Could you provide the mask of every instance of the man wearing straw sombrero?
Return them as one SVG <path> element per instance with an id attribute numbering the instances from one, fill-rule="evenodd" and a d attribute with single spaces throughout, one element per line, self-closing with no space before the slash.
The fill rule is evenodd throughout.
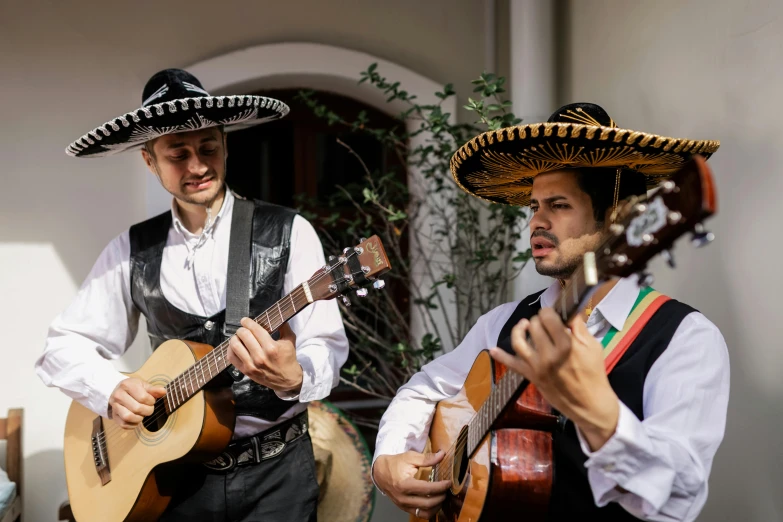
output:
<path id="1" fill-rule="evenodd" d="M 602 107 L 585 102 L 562 106 L 546 122 L 487 132 L 459 149 L 450 165 L 457 185 L 470 194 L 495 203 L 530 206 L 530 235 L 533 259 L 538 272 L 556 279 L 549 288 L 518 301 L 502 305 L 482 315 L 457 348 L 424 366 L 398 392 L 381 420 L 373 465 L 373 477 L 378 488 L 404 510 L 424 520 L 436 515 L 450 481 L 427 482 L 416 477 L 419 468 L 432 466 L 444 458 L 443 452 L 423 454 L 435 404 L 458 393 L 478 353 L 487 348 L 494 359 L 527 378 L 562 417 L 566 425 L 554 435 L 555 476 L 548 514 L 550 520 L 576 520 L 591 516 L 597 520 L 694 521 L 706 501 L 711 464 L 724 435 L 729 389 L 729 362 L 726 344 L 718 328 L 702 314 L 685 304 L 665 296 L 639 332 L 607 376 L 604 346 L 622 335 L 656 293 L 636 276 L 609 280 L 598 288 L 580 314 L 566 326 L 553 308 L 556 298 L 580 265 L 584 254 L 595 249 L 607 233 L 619 204 L 628 198 L 639 196 L 678 170 L 696 152 L 707 159 L 718 147 L 718 142 L 676 139 L 619 128 Z M 519 517 L 525 513 L 525 505 L 519 505 Z"/>
<path id="2" fill-rule="evenodd" d="M 347 358 L 348 346 L 339 310 L 335 301 L 316 301 L 282 326 L 276 339 L 251 320 L 326 264 L 321 244 L 312 226 L 292 209 L 237 197 L 226 187 L 226 133 L 286 116 L 287 105 L 269 97 L 243 95 L 211 96 L 189 72 L 169 68 L 152 76 L 144 88 L 141 107 L 111 120 L 74 141 L 65 151 L 76 158 L 94 158 L 139 149 L 146 165 L 173 197 L 171 210 L 129 228 L 106 246 L 69 307 L 52 322 L 44 352 L 35 365 L 38 375 L 48 386 L 55 386 L 92 411 L 130 430 L 153 412 L 152 405 L 166 390 L 118 372 L 108 360 L 120 358 L 136 336 L 140 315 L 144 316 L 153 350 L 168 339 L 189 340 L 216 346 L 229 339 L 229 362 L 224 381 L 234 392 L 236 422 L 232 442 L 221 456 L 209 463 L 192 465 L 177 484 L 163 521 L 208 520 L 301 522 L 315 521 L 319 491 L 308 427 L 307 403 L 326 397 L 338 382 L 340 368 Z M 234 248 L 247 253 L 249 267 L 241 255 L 230 256 Z"/>

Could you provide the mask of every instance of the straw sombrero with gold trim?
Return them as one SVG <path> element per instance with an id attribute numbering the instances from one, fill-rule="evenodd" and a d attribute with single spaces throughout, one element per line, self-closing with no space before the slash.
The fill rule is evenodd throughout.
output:
<path id="1" fill-rule="evenodd" d="M 337 408 L 327 401 L 315 401 L 308 404 L 309 426 L 308 430 L 312 441 L 316 464 L 316 473 L 320 491 L 317 517 L 319 522 L 369 522 L 374 506 L 375 489 L 371 476 L 371 467 L 372 461 L 366 441 L 353 423 Z"/>
<path id="2" fill-rule="evenodd" d="M 648 188 L 652 188 L 681 168 L 686 161 L 696 154 L 709 158 L 719 147 L 720 141 L 673 138 L 620 128 L 602 107 L 589 103 L 575 103 L 560 107 L 546 122 L 505 128 L 480 134 L 461 147 L 451 158 L 450 166 L 453 177 L 460 188 L 477 197 L 492 202 L 523 206 L 528 205 L 534 176 L 541 173 L 567 168 L 611 167 L 634 170 L 645 176 Z"/>

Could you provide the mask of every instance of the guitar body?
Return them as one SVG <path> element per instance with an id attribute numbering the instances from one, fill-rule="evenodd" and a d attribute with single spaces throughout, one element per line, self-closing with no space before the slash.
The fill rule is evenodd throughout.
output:
<path id="1" fill-rule="evenodd" d="M 510 513 L 519 514 L 519 520 L 534 522 L 545 519 L 553 480 L 552 445 L 552 432 L 557 424 L 557 417 L 551 414 L 551 409 L 534 388 L 530 385 L 513 405 L 509 405 L 481 442 L 471 458 L 467 459 L 463 445 L 456 443 L 463 430 L 489 396 L 492 389 L 505 371 L 505 367 L 495 362 L 486 351 L 482 351 L 476 359 L 460 392 L 453 397 L 439 402 L 436 408 L 429 434 L 429 442 L 432 452 L 463 446 L 455 454 L 452 469 L 452 489 L 436 518 L 437 522 L 487 522 L 507 519 Z M 410 517 L 411 522 L 426 522 L 416 517 Z"/>
<path id="2" fill-rule="evenodd" d="M 234 426 L 233 394 L 230 387 L 202 389 L 152 430 L 142 424 L 131 430 L 122 429 L 112 421 L 102 418 L 110 480 L 104 484 L 96 469 L 91 438 L 97 415 L 74 400 L 69 410 L 66 421 L 64 445 L 64 456 L 69 499 L 75 519 L 79 522 L 149 521 L 158 519 L 167 506 L 171 495 L 171 485 L 176 473 L 174 468 L 165 464 L 186 461 L 206 461 L 216 457 L 230 442 Z M 209 345 L 171 339 L 159 346 L 139 370 L 127 377 L 136 377 L 163 387 L 213 349 Z"/>

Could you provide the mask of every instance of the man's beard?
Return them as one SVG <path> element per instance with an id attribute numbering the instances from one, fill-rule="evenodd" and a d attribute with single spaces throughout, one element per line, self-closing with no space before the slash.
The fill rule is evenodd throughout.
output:
<path id="1" fill-rule="evenodd" d="M 564 260 L 556 264 L 556 265 L 542 266 L 535 260 L 536 266 L 536 270 L 539 274 L 559 279 L 569 279 L 580 265 L 582 258 L 580 257 Z"/>
<path id="2" fill-rule="evenodd" d="M 585 237 L 577 238 L 568 238 L 561 243 L 557 237 L 552 234 L 542 230 L 534 232 L 531 236 L 531 240 L 538 236 L 548 239 L 556 247 L 552 253 L 557 255 L 554 262 L 545 265 L 539 260 L 534 258 L 536 270 L 539 274 L 559 279 L 569 279 L 580 266 L 582 262 L 585 252 L 592 251 L 600 243 L 600 237 L 591 239 Z"/>
<path id="3" fill-rule="evenodd" d="M 215 172 L 204 176 L 206 178 L 212 177 L 212 185 L 206 190 L 194 193 L 187 193 L 184 183 L 179 184 L 176 191 L 164 184 L 163 187 L 173 196 L 180 201 L 191 204 L 209 207 L 221 193 L 224 183 L 224 177 L 219 175 L 219 173 Z M 187 180 L 189 182 L 195 180 Z"/>

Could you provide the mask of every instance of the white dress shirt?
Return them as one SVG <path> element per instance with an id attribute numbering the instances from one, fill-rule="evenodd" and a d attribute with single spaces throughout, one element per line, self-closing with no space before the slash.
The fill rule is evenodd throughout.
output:
<path id="1" fill-rule="evenodd" d="M 106 246 L 72 302 L 51 324 L 43 353 L 36 362 L 36 372 L 46 385 L 59 388 L 70 397 L 100 415 L 106 417 L 109 397 L 119 382 L 126 378 L 111 362 L 122 356 L 137 335 L 140 313 L 131 300 L 130 285 L 130 251 L 129 234 L 126 230 Z M 209 317 L 225 309 L 228 255 L 234 195 L 228 189 L 221 209 L 199 235 L 192 234 L 181 223 L 174 200 L 172 206 L 173 220 L 163 252 L 160 283 L 164 297 L 174 306 L 191 314 Z M 337 302 L 331 300 L 314 302 L 290 320 L 289 324 L 296 337 L 297 359 L 303 370 L 303 383 L 298 395 L 277 393 L 280 397 L 292 402 L 292 407 L 273 423 L 248 415 L 237 417 L 234 438 L 241 438 L 260 432 L 305 410 L 307 402 L 324 398 L 339 382 L 339 372 L 348 355 L 348 344 Z M 288 264 L 285 272 L 282 297 L 326 264 L 319 238 L 309 222 L 297 214 L 293 220 Z"/>
<path id="2" fill-rule="evenodd" d="M 597 506 L 614 501 L 639 519 L 654 521 L 694 521 L 707 499 L 708 479 L 713 459 L 724 434 L 729 391 L 729 360 L 727 346 L 717 327 L 701 314 L 694 312 L 686 316 L 677 329 L 669 345 L 648 371 L 643 390 L 643 422 L 622 401 L 616 433 L 598 451 L 591 452 L 578 428 L 577 432 L 582 450 L 587 457 L 588 480 Z M 409 450 L 423 451 L 436 402 L 454 395 L 460 390 L 475 358 L 481 350 L 496 346 L 500 331 L 518 305 L 518 301 L 499 306 L 480 318 L 458 347 L 426 365 L 401 388 L 381 419 L 373 462 L 380 455 L 402 453 Z M 620 280 L 595 308 L 587 322 L 588 329 L 600 342 L 612 326 L 621 330 L 638 296 L 637 278 Z M 553 307 L 560 286 L 554 282 L 540 297 L 541 307 Z"/>

